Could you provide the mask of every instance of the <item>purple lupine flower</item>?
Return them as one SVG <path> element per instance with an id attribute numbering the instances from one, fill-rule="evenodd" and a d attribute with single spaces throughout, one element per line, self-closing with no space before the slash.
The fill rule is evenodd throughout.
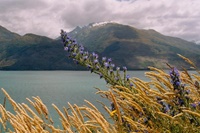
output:
<path id="1" fill-rule="evenodd" d="M 96 58 L 94 61 L 94 64 L 97 64 L 98 62 L 98 60 Z"/>
<path id="2" fill-rule="evenodd" d="M 123 68 L 124 73 L 126 70 L 127 72 L 127 67 L 125 65 Z"/>
<path id="3" fill-rule="evenodd" d="M 84 53 L 85 55 L 89 55 L 88 51 L 85 51 Z"/>
<path id="4" fill-rule="evenodd" d="M 92 55 L 94 57 L 97 55 L 93 52 Z"/>
<path id="5" fill-rule="evenodd" d="M 130 87 L 134 86 L 133 85 L 133 83 L 130 83 Z"/>
<path id="6" fill-rule="evenodd" d="M 178 68 L 172 68 L 169 73 L 171 78 L 171 81 L 174 87 L 174 89 L 179 89 L 177 88 L 182 85 L 181 84 L 179 77 L 180 75 L 177 69 Z"/>
<path id="7" fill-rule="evenodd" d="M 79 51 L 84 51 L 84 47 L 81 45 L 80 44 Z"/>
<path id="8" fill-rule="evenodd" d="M 86 60 L 88 59 L 88 56 L 84 56 L 83 59 Z"/>
<path id="9" fill-rule="evenodd" d="M 120 67 L 116 67 L 116 70 L 119 71 L 120 71 Z"/>
<path id="10" fill-rule="evenodd" d="M 71 48 L 68 50 L 72 52 L 72 51 L 75 49 Z"/>
<path id="11" fill-rule="evenodd" d="M 106 61 L 106 57 L 102 57 L 102 61 L 106 62 L 104 61 Z"/>
<path id="12" fill-rule="evenodd" d="M 165 113 L 169 111 L 170 110 L 169 105 L 165 102 L 163 102 L 164 107 L 164 111 Z"/>
<path id="13" fill-rule="evenodd" d="M 179 72 L 177 68 L 174 67 L 170 70 L 169 74 L 170 72 L 170 76 L 171 78 L 178 77 L 180 76 Z"/>
<path id="14" fill-rule="evenodd" d="M 77 64 L 79 64 L 79 61 L 75 59 L 72 60 Z"/>
<path id="15" fill-rule="evenodd" d="M 129 80 L 130 78 L 130 76 L 128 75 L 126 75 L 126 79 Z"/>
<path id="16" fill-rule="evenodd" d="M 115 64 L 110 64 L 111 68 L 114 68 L 115 66 Z"/>
<path id="17" fill-rule="evenodd" d="M 92 54 L 93 57 L 97 59 L 98 57 L 98 53 L 97 55 L 94 51 Z"/>
<path id="18" fill-rule="evenodd" d="M 71 47 L 71 43 L 68 43 L 68 47 Z"/>
<path id="19" fill-rule="evenodd" d="M 108 58 L 108 63 L 111 63 L 112 61 L 112 59 L 110 58 Z"/>
<path id="20" fill-rule="evenodd" d="M 197 105 L 194 103 L 189 104 L 192 106 L 190 107 L 196 108 Z"/>
<path id="21" fill-rule="evenodd" d="M 97 53 L 95 57 L 97 60 L 99 56 L 98 55 Z"/>
<path id="22" fill-rule="evenodd" d="M 176 82 L 176 86 L 180 86 L 181 83 L 180 82 Z"/>
<path id="23" fill-rule="evenodd" d="M 78 54 L 74 53 L 71 55 L 75 56 Z"/>
<path id="24" fill-rule="evenodd" d="M 68 35 L 67 34 L 67 39 L 70 40 L 72 40 L 72 38 Z"/>
<path id="25" fill-rule="evenodd" d="M 89 65 L 86 66 L 88 67 L 86 68 L 91 69 L 91 66 Z"/>
<path id="26" fill-rule="evenodd" d="M 80 54 L 83 55 L 83 51 L 79 51 Z"/>
<path id="27" fill-rule="evenodd" d="M 74 44 L 77 44 L 77 42 L 75 38 L 74 40 L 72 40 L 73 45 Z"/>
<path id="28" fill-rule="evenodd" d="M 178 100 L 178 104 L 181 106 L 184 105 L 184 100 L 183 100 L 179 98 Z"/>
<path id="29" fill-rule="evenodd" d="M 67 46 L 65 45 L 69 43 L 69 39 L 65 39 L 67 40 L 63 40 L 64 46 Z"/>
<path id="30" fill-rule="evenodd" d="M 70 49 L 68 47 L 64 47 L 64 50 L 67 51 Z"/>
<path id="31" fill-rule="evenodd" d="M 84 51 L 84 47 L 80 44 L 78 44 L 76 40 L 73 39 L 68 37 L 67 33 L 62 30 L 61 31 L 61 38 L 63 41 L 64 47 L 68 46 L 65 48 L 69 53 L 70 58 L 74 58 L 77 63 L 81 63 L 81 65 L 88 67 L 91 72 L 95 71 L 96 73 L 101 73 L 101 74 L 100 75 L 101 78 L 105 76 L 106 77 L 105 79 L 107 83 L 114 83 L 111 81 L 115 79 L 111 79 L 116 76 L 113 73 L 113 72 L 115 65 L 111 63 L 112 61 L 112 59 L 111 58 L 107 59 L 106 57 L 102 57 L 102 61 L 100 63 L 98 59 L 98 53 L 97 55 L 94 51 L 92 54 L 86 51 Z M 102 73 L 100 71 L 102 70 L 100 68 L 103 66 L 102 71 L 105 71 L 103 70 L 107 69 L 107 72 L 106 73 Z M 109 71 L 110 73 L 110 75 L 109 75 Z M 76 58 L 79 57 L 81 58 Z M 118 73 L 119 75 L 119 72 Z"/>
<path id="32" fill-rule="evenodd" d="M 109 68 L 109 64 L 106 62 L 105 61 L 104 66 L 107 68 Z"/>

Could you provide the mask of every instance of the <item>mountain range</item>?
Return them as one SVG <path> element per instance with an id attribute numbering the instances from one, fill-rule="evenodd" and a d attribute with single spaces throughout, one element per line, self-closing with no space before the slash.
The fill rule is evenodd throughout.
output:
<path id="1" fill-rule="evenodd" d="M 196 45 L 195 43 L 189 42 L 179 38 L 167 36 L 163 35 L 152 29 L 148 30 L 144 30 L 135 28 L 130 26 L 116 23 L 92 23 L 88 25 L 83 27 L 77 26 L 75 29 L 68 33 L 72 38 L 76 38 L 78 43 L 82 43 L 87 50 L 91 52 L 96 52 L 102 57 L 104 56 L 112 58 L 113 62 L 118 66 L 127 66 L 128 69 L 147 69 L 148 66 L 154 66 L 160 68 L 167 68 L 166 63 L 172 64 L 173 66 L 182 67 L 180 66 L 188 67 L 184 61 L 177 56 L 177 52 L 178 53 L 191 59 L 197 66 L 200 65 L 200 45 Z M 32 34 L 26 34 L 22 36 L 16 33 L 12 32 L 1 26 L 0 27 L 0 69 L 3 70 L 80 70 L 84 69 L 84 68 L 75 64 L 72 59 L 69 59 L 66 52 L 63 50 L 63 46 L 60 39 L 53 39 L 43 36 Z"/>

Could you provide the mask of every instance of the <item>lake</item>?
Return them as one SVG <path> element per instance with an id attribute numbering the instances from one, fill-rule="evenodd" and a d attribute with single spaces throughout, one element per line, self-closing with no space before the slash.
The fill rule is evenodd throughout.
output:
<path id="1" fill-rule="evenodd" d="M 103 112 L 105 110 L 101 106 L 96 100 L 101 101 L 105 103 L 109 106 L 110 102 L 106 100 L 95 94 L 98 91 L 93 87 L 97 87 L 103 90 L 108 90 L 105 80 L 99 78 L 99 76 L 93 73 L 92 74 L 88 71 L 0 71 L 0 87 L 5 89 L 14 100 L 18 103 L 28 103 L 26 98 L 32 98 L 32 96 L 39 96 L 42 100 L 47 106 L 52 117 L 56 125 L 60 125 L 58 117 L 56 112 L 53 108 L 51 104 L 53 103 L 58 106 L 62 110 L 62 106 L 68 107 L 67 102 L 70 102 L 71 104 L 84 105 L 84 99 L 85 99 L 93 103 L 99 110 Z M 137 77 L 146 80 L 144 76 L 144 71 L 131 71 L 127 73 L 132 77 Z M 3 104 L 4 95 L 2 91 L 0 91 L 0 103 Z M 9 102 L 7 101 L 6 106 L 7 104 L 7 110 L 10 110 Z"/>

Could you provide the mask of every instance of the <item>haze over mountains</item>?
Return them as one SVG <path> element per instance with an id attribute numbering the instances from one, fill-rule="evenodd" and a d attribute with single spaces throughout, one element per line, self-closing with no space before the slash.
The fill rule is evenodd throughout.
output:
<path id="1" fill-rule="evenodd" d="M 89 51 L 95 51 L 101 56 L 111 57 L 116 66 L 126 66 L 130 69 L 147 69 L 148 66 L 153 66 L 161 68 L 165 68 L 167 67 L 165 63 L 168 63 L 178 67 L 185 66 L 185 62 L 177 56 L 177 53 L 181 54 L 189 58 L 195 62 L 197 66 L 200 65 L 200 46 L 190 42 L 177 38 L 173 37 L 165 36 L 159 33 L 154 30 L 142 30 L 131 27 L 127 25 L 123 25 L 115 23 L 102 23 L 94 24 L 95 23 L 82 27 L 77 27 L 69 33 L 71 37 L 76 38 L 78 42 L 83 44 Z M 3 70 L 70 70 L 85 69 L 77 65 L 70 59 L 67 57 L 67 53 L 63 49 L 62 42 L 58 39 L 54 39 L 48 38 L 44 36 L 40 36 L 32 34 L 28 34 L 21 36 L 16 33 L 9 31 L 0 25 L 0 69 Z"/>

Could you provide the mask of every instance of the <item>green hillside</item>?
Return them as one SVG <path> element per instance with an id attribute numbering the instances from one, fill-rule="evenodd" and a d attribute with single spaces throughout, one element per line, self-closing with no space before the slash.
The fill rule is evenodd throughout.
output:
<path id="1" fill-rule="evenodd" d="M 69 33 L 71 37 L 76 38 L 78 42 L 83 44 L 89 51 L 94 51 L 98 53 L 101 57 L 104 56 L 111 57 L 114 63 L 118 66 L 126 66 L 130 69 L 147 69 L 148 66 L 155 66 L 161 68 L 165 68 L 167 63 L 172 64 L 178 66 L 185 66 L 185 62 L 176 55 L 178 53 L 190 58 L 192 60 L 198 65 L 200 65 L 200 46 L 190 42 L 177 38 L 165 36 L 153 30 L 140 30 L 130 26 L 113 23 L 109 23 L 107 24 L 94 26 L 94 24 L 90 24 L 84 27 L 78 27 Z M 21 36 L 8 30 L 1 26 L 0 27 L 0 69 L 3 70 L 72 70 L 83 69 L 83 68 L 75 64 L 72 60 L 67 57 L 67 53 L 63 49 L 62 43 L 59 39 L 55 40 L 44 36 L 40 36 L 32 34 L 28 34 Z"/>
<path id="2" fill-rule="evenodd" d="M 148 65 L 155 66 L 161 68 L 165 68 L 167 63 L 177 65 L 181 65 L 185 66 L 185 63 L 177 55 L 177 53 L 181 54 L 192 59 L 195 63 L 199 64 L 200 56 L 200 46 L 190 42 L 177 38 L 173 37 L 165 36 L 159 33 L 154 30 L 142 30 L 132 27 L 115 23 L 110 23 L 98 26 L 94 26 L 90 25 L 82 28 L 78 27 L 70 33 L 72 37 L 77 38 L 78 42 L 82 42 L 88 49 L 92 51 L 96 51 L 103 56 L 113 57 L 114 62 L 120 66 L 125 65 L 132 69 L 146 69 Z"/>

